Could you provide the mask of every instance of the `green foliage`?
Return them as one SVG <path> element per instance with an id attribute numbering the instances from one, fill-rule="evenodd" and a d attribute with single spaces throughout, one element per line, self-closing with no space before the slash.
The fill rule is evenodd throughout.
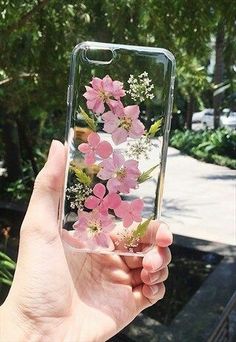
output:
<path id="1" fill-rule="evenodd" d="M 184 113 L 186 103 L 192 95 L 199 105 L 204 105 L 213 94 L 212 77 L 206 73 L 212 49 L 212 37 L 215 37 L 219 21 L 223 21 L 225 32 L 225 78 L 227 82 L 223 90 L 231 94 L 235 91 L 234 74 L 233 68 L 236 46 L 234 37 L 235 5 L 233 1 L 227 3 L 227 7 L 223 2 L 200 0 L 196 2 L 185 2 L 178 0 L 171 1 L 167 7 L 166 1 L 146 0 L 140 0 L 137 7 L 137 1 L 133 0 L 122 1 L 99 0 L 95 1 L 87 0 L 83 1 L 53 0 L 32 1 L 2 0 L 0 6 L 0 145 L 4 147 L 9 141 L 3 141 L 3 125 L 8 117 L 17 125 L 20 137 L 19 159 L 25 160 L 36 159 L 37 164 L 42 164 L 42 158 L 37 158 L 37 150 L 44 154 L 50 139 L 63 137 L 66 105 L 66 90 L 68 79 L 69 56 L 74 46 L 79 42 L 86 40 L 153 46 L 157 46 L 171 50 L 176 57 L 177 62 L 176 103 L 175 107 Z M 10 185 L 10 193 L 19 195 L 24 189 L 20 181 Z M 95 131 L 97 125 L 86 116 L 89 122 L 89 127 Z M 151 130 L 155 130 L 155 125 Z M 29 152 L 30 148 L 32 157 Z"/>
<path id="2" fill-rule="evenodd" d="M 236 167 L 236 131 L 231 131 L 225 128 L 220 129 L 214 130 L 199 131 L 197 132 L 188 130 L 184 131 L 174 131 L 171 137 L 170 142 L 171 146 L 175 147 L 183 152 L 184 152 L 201 160 L 229 167 L 235 169 Z"/>
<path id="3" fill-rule="evenodd" d="M 97 126 L 95 120 L 88 115 L 82 108 L 80 105 L 79 109 L 80 107 L 80 113 L 83 117 L 83 118 L 87 124 L 92 130 L 96 132 L 97 128 Z"/>
<path id="4" fill-rule="evenodd" d="M 148 170 L 142 173 L 138 178 L 138 183 L 140 184 L 151 178 L 151 173 L 160 165 L 158 164 L 154 166 Z"/>
<path id="5" fill-rule="evenodd" d="M 74 166 L 70 166 L 70 170 L 73 171 L 75 175 L 79 182 L 83 184 L 88 186 L 91 185 L 92 181 L 90 177 L 84 172 L 79 168 Z"/>
<path id="6" fill-rule="evenodd" d="M 156 133 L 160 130 L 162 124 L 163 118 L 158 119 L 154 124 L 152 124 L 148 132 L 148 134 L 152 137 L 154 137 Z"/>
<path id="7" fill-rule="evenodd" d="M 146 220 L 142 223 L 141 222 L 133 232 L 132 237 L 135 239 L 140 238 L 144 236 L 147 230 L 148 226 L 150 222 L 153 218 L 153 216 L 152 216 Z"/>
<path id="8" fill-rule="evenodd" d="M 13 273 L 15 269 L 16 265 L 16 263 L 8 256 L 5 253 L 1 252 L 0 253 L 0 284 L 5 284 L 10 286 L 12 282 L 13 278 Z"/>

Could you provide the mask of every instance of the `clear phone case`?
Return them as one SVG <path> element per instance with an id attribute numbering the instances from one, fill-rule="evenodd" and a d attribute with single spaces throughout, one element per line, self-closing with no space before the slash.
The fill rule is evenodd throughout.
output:
<path id="1" fill-rule="evenodd" d="M 73 49 L 67 99 L 68 110 L 67 115 L 66 144 L 68 151 L 68 159 L 64 191 L 61 208 L 61 231 L 64 242 L 75 250 L 96 253 L 116 253 L 122 255 L 144 255 L 155 243 L 156 231 L 150 220 L 160 216 L 162 194 L 172 107 L 175 67 L 175 57 L 165 49 L 89 42 L 83 42 Z"/>

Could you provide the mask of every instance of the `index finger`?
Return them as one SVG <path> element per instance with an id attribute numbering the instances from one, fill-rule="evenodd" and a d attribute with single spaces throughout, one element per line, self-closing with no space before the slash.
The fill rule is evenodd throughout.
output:
<path id="1" fill-rule="evenodd" d="M 160 247 L 166 247 L 172 244 L 173 240 L 173 236 L 168 226 L 165 222 L 157 220 L 153 220 L 149 223 L 147 231 L 143 237 L 141 237 L 140 242 L 141 243 L 146 245 L 150 245 L 154 244 Z"/>

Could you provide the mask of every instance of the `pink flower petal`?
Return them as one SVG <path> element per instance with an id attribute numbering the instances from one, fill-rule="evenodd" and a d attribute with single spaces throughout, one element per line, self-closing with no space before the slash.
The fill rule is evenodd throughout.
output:
<path id="1" fill-rule="evenodd" d="M 99 206 L 99 212 L 103 215 L 108 215 L 108 209 L 109 209 L 107 204 L 106 201 L 103 200 Z"/>
<path id="2" fill-rule="evenodd" d="M 115 116 L 119 117 L 123 117 L 124 115 L 124 107 L 121 101 L 117 101 L 116 105 L 114 107 L 113 112 L 115 115 Z"/>
<path id="3" fill-rule="evenodd" d="M 93 191 L 94 195 L 95 195 L 100 199 L 102 199 L 104 196 L 106 192 L 106 189 L 105 187 L 102 183 L 98 183 L 94 186 Z"/>
<path id="4" fill-rule="evenodd" d="M 104 128 L 102 129 L 108 133 L 112 133 L 117 127 L 118 129 L 119 123 L 119 119 L 110 111 L 103 114 L 102 117 L 104 121 Z"/>
<path id="5" fill-rule="evenodd" d="M 97 147 L 96 152 L 101 158 L 105 159 L 109 157 L 113 151 L 113 149 L 110 143 L 106 141 L 102 141 Z"/>
<path id="6" fill-rule="evenodd" d="M 104 92 L 105 91 L 111 93 L 112 93 L 113 89 L 113 82 L 111 78 L 109 77 L 111 76 L 106 75 L 103 79 L 102 81 L 103 85 Z"/>
<path id="7" fill-rule="evenodd" d="M 94 132 L 93 132 L 89 134 L 88 139 L 87 139 L 89 144 L 93 147 L 95 148 L 99 143 L 100 142 L 100 138 L 98 134 Z"/>
<path id="8" fill-rule="evenodd" d="M 83 153 L 87 153 L 91 150 L 90 146 L 86 143 L 83 143 L 78 146 L 78 150 L 82 152 Z"/>
<path id="9" fill-rule="evenodd" d="M 89 100 L 86 102 L 87 108 L 93 111 L 94 111 L 94 107 L 96 106 L 97 98 L 94 99 L 90 100 Z"/>
<path id="10" fill-rule="evenodd" d="M 131 215 L 128 213 L 123 219 L 123 224 L 125 228 L 127 228 L 133 223 L 133 219 Z"/>
<path id="11" fill-rule="evenodd" d="M 136 199 L 132 201 L 131 204 L 131 210 L 137 212 L 139 212 L 143 210 L 144 204 L 143 200 L 139 199 Z"/>
<path id="12" fill-rule="evenodd" d="M 89 196 L 86 200 L 84 204 L 85 207 L 89 209 L 93 209 L 97 207 L 98 206 L 100 202 L 99 198 L 98 198 L 94 196 Z"/>
<path id="13" fill-rule="evenodd" d="M 123 88 L 123 83 L 119 81 L 113 81 L 113 94 L 114 98 L 118 100 L 121 97 L 125 96 L 125 92 Z"/>
<path id="14" fill-rule="evenodd" d="M 87 165 L 91 165 L 94 164 L 95 160 L 95 155 L 94 151 L 91 151 L 85 155 L 85 157 L 84 161 Z"/>
<path id="15" fill-rule="evenodd" d="M 92 88 L 88 86 L 84 87 L 86 88 L 86 92 L 82 95 L 88 100 L 93 100 L 97 98 L 97 91 L 96 91 Z"/>
<path id="16" fill-rule="evenodd" d="M 114 209 L 118 207 L 121 203 L 121 199 L 119 195 L 115 193 L 110 193 L 105 197 L 104 202 L 107 202 L 109 208 Z"/>
<path id="17" fill-rule="evenodd" d="M 142 136 L 144 134 L 145 128 L 141 121 L 137 119 L 138 120 L 133 120 L 131 128 L 129 132 L 129 136 L 133 138 L 137 138 Z"/>
<path id="18" fill-rule="evenodd" d="M 120 127 L 121 128 L 117 128 L 112 134 L 112 138 L 115 144 L 117 145 L 122 143 L 126 141 L 128 136 L 128 134 L 126 130 L 124 128 Z"/>
<path id="19" fill-rule="evenodd" d="M 117 169 L 118 169 L 123 166 L 123 165 L 125 161 L 125 159 L 123 155 L 119 152 L 115 151 L 113 154 L 113 160 L 114 168 Z"/>
<path id="20" fill-rule="evenodd" d="M 102 90 L 102 79 L 98 78 L 99 77 L 94 77 L 91 82 L 90 82 L 93 88 L 98 91 L 101 90 Z"/>
<path id="21" fill-rule="evenodd" d="M 110 178 L 107 183 L 107 188 L 109 192 L 116 193 L 118 190 L 119 192 L 120 183 L 121 185 L 120 181 L 114 178 Z"/>
<path id="22" fill-rule="evenodd" d="M 131 118 L 134 119 L 138 118 L 140 111 L 139 106 L 137 105 L 131 105 L 129 106 L 128 106 L 124 108 L 124 112 L 126 116 Z"/>
<path id="23" fill-rule="evenodd" d="M 120 205 L 116 208 L 115 207 L 114 211 L 116 215 L 117 216 L 121 218 L 124 218 L 129 212 L 130 206 L 128 202 L 122 201 Z"/>
<path id="24" fill-rule="evenodd" d="M 100 235 L 95 236 L 95 238 L 94 238 L 96 242 L 97 246 L 105 247 L 109 247 L 108 238 L 106 234 L 102 233 L 98 234 Z"/>
<path id="25" fill-rule="evenodd" d="M 106 180 L 112 177 L 113 173 L 113 172 L 108 170 L 104 168 L 103 170 L 103 168 L 98 172 L 97 177 L 103 180 Z"/>
<path id="26" fill-rule="evenodd" d="M 141 222 L 142 220 L 142 219 L 141 215 L 137 213 L 133 213 L 132 216 L 133 216 L 133 220 L 136 222 Z"/>
<path id="27" fill-rule="evenodd" d="M 100 114 L 104 113 L 105 109 L 105 107 L 103 101 L 99 98 L 97 98 L 96 103 L 94 105 L 93 110 L 96 114 Z"/>

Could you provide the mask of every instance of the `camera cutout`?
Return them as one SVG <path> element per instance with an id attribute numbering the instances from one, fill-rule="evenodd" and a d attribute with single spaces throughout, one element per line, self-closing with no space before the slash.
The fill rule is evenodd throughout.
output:
<path id="1" fill-rule="evenodd" d="M 110 49 L 87 49 L 85 50 L 84 51 L 84 58 L 88 63 L 93 64 L 101 64 L 105 65 L 110 64 L 115 56 L 115 52 Z"/>

